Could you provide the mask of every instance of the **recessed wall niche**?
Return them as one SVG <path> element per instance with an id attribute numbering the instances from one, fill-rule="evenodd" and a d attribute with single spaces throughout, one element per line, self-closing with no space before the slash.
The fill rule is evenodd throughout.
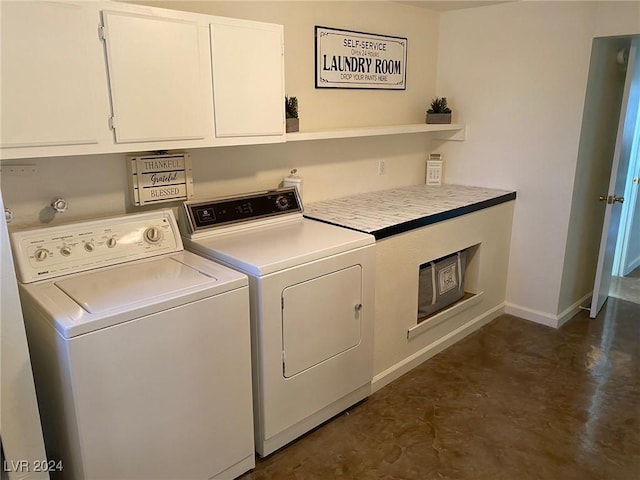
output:
<path id="1" fill-rule="evenodd" d="M 408 340 L 432 328 L 457 314 L 461 311 L 478 303 L 483 296 L 483 292 L 478 291 L 479 263 L 481 244 L 475 244 L 459 251 L 452 252 L 442 257 L 430 260 L 420 265 L 417 272 L 418 278 L 418 294 L 416 300 L 416 325 L 408 330 L 407 334 Z"/>

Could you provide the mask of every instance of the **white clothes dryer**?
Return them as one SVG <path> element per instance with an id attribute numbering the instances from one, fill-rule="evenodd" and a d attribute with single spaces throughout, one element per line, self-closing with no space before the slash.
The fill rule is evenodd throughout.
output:
<path id="1" fill-rule="evenodd" d="M 158 211 L 16 232 L 11 237 L 20 283 L 20 292 L 48 458 L 64 479 L 188 479 L 233 478 L 254 467 L 249 314 L 247 276 L 184 250 L 172 210 Z"/>
<path id="2" fill-rule="evenodd" d="M 262 457 L 267 455 L 369 395 L 373 371 L 373 331 L 375 264 L 375 241 L 373 236 L 303 218 L 301 202 L 294 187 L 230 198 L 185 202 L 180 221 L 186 248 L 249 275 L 252 339 L 255 436 L 256 450 Z"/>

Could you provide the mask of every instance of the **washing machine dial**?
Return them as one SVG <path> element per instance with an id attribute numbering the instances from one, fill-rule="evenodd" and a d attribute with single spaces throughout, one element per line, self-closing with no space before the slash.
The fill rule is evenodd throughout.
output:
<path id="1" fill-rule="evenodd" d="M 46 249 L 40 248 L 38 248 L 34 253 L 34 257 L 38 262 L 43 261 L 47 259 L 49 255 L 49 253 Z"/>
<path id="2" fill-rule="evenodd" d="M 117 241 L 115 237 L 111 237 L 106 240 L 106 244 L 108 248 L 113 248 L 117 245 Z"/>
<path id="3" fill-rule="evenodd" d="M 60 254 L 66 257 L 70 256 L 72 252 L 71 248 L 68 246 L 64 246 L 60 248 Z"/>
<path id="4" fill-rule="evenodd" d="M 279 210 L 286 210 L 289 206 L 289 199 L 286 197 L 281 195 L 276 198 L 275 202 L 276 206 Z"/>
<path id="5" fill-rule="evenodd" d="M 150 227 L 145 230 L 144 234 L 144 238 L 147 243 L 151 244 L 155 244 L 159 243 L 162 239 L 162 232 L 156 227 Z"/>
<path id="6" fill-rule="evenodd" d="M 95 244 L 92 242 L 88 242 L 84 244 L 84 249 L 88 252 L 93 252 L 95 249 Z"/>

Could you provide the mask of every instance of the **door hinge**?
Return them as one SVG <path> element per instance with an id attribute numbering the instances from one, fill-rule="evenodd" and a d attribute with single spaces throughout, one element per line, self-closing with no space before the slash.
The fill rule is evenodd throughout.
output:
<path id="1" fill-rule="evenodd" d="M 109 128 L 115 130 L 117 125 L 116 122 L 116 120 L 114 116 L 110 116 L 109 119 Z"/>
<path id="2" fill-rule="evenodd" d="M 99 39 L 102 41 L 106 41 L 106 30 L 103 24 L 98 26 L 98 31 Z"/>
<path id="3" fill-rule="evenodd" d="M 633 184 L 640 184 L 640 178 L 636 177 L 634 177 L 632 181 Z"/>

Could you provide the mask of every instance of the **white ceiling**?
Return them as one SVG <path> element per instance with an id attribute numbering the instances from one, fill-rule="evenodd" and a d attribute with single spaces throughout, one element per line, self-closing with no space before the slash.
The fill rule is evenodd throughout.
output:
<path id="1" fill-rule="evenodd" d="M 478 7 L 502 3 L 506 3 L 514 0 L 493 1 L 471 0 L 464 1 L 454 0 L 442 0 L 438 1 L 426 0 L 416 0 L 412 1 L 398 1 L 397 3 L 440 11 L 445 11 Z"/>

